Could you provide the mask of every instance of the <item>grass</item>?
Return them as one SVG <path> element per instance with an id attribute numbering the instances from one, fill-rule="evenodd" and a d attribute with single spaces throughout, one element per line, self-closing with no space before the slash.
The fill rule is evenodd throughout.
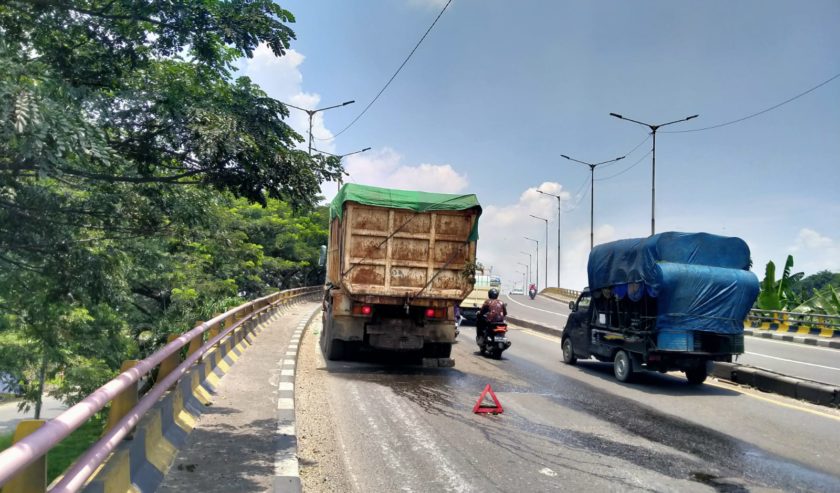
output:
<path id="1" fill-rule="evenodd" d="M 51 482 L 60 475 L 84 452 L 101 437 L 106 419 L 96 416 L 77 429 L 49 452 L 47 456 L 47 469 L 48 482 Z M 12 444 L 12 433 L 0 434 L 0 450 L 4 450 Z"/>

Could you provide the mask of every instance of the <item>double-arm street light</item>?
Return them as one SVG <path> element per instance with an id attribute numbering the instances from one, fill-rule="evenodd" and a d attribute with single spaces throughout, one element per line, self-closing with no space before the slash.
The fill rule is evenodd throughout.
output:
<path id="1" fill-rule="evenodd" d="M 535 268 L 536 276 L 536 286 L 538 291 L 539 289 L 539 241 L 535 239 L 528 237 L 523 237 L 527 240 L 535 242 L 536 246 L 536 270 Z"/>
<path id="2" fill-rule="evenodd" d="M 545 257 L 544 274 L 545 272 L 544 279 L 545 286 L 547 289 L 548 285 L 547 269 L 548 259 L 547 257 L 548 253 L 548 219 L 540 217 L 535 215 L 529 214 L 530 217 L 540 220 L 545 222 L 545 241 L 544 245 Z"/>
<path id="3" fill-rule="evenodd" d="M 539 190 L 536 191 L 539 193 L 545 195 L 551 196 L 556 198 L 558 203 L 558 213 L 557 236 L 557 288 L 561 287 L 560 281 L 561 263 L 561 227 L 562 199 L 560 195 L 553 194 Z M 548 247 L 546 242 L 546 251 Z"/>
<path id="4" fill-rule="evenodd" d="M 690 120 L 699 116 L 697 114 L 673 121 L 661 124 L 654 125 L 631 119 L 616 113 L 610 113 L 611 116 L 638 124 L 649 128 L 651 131 L 653 139 L 652 156 L 652 201 L 651 224 L 651 235 L 655 235 L 655 169 L 656 133 L 658 129 L 665 126 Z"/>
<path id="5" fill-rule="evenodd" d="M 590 209 L 590 251 L 594 246 L 594 172 L 596 167 L 600 165 L 615 162 L 625 158 L 627 156 L 622 156 L 614 159 L 597 163 L 591 163 L 578 160 L 565 155 L 560 155 L 565 159 L 585 165 L 589 167 L 591 172 L 591 189 L 590 194 L 591 198 Z"/>
<path id="6" fill-rule="evenodd" d="M 531 281 L 531 277 L 532 267 L 531 269 L 532 263 L 532 254 L 528 252 L 526 252 L 520 251 L 521 254 L 526 255 L 529 257 L 528 270 L 528 282 L 530 285 Z"/>
<path id="7" fill-rule="evenodd" d="M 311 157 L 312 151 L 312 138 L 313 118 L 316 113 L 331 109 L 337 108 L 351 104 L 355 102 L 354 100 L 350 100 L 345 102 L 341 104 L 315 109 L 307 109 L 303 108 L 287 103 L 283 103 L 284 105 L 303 111 L 307 113 L 309 117 L 309 137 L 308 152 Z"/>
<path id="8" fill-rule="evenodd" d="M 365 152 L 371 149 L 371 147 L 366 147 L 366 148 L 352 152 L 343 154 L 335 154 L 324 151 L 321 151 L 317 149 L 314 149 L 316 152 L 339 158 L 340 160 L 347 156 Z M 339 175 L 338 184 L 339 189 L 342 185 L 342 179 Z"/>

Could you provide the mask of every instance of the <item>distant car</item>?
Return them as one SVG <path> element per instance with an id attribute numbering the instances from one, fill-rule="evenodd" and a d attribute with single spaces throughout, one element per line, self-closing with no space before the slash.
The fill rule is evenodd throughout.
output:
<path id="1" fill-rule="evenodd" d="M 521 287 L 515 287 L 510 290 L 510 295 L 524 295 L 525 293 L 523 288 Z"/>

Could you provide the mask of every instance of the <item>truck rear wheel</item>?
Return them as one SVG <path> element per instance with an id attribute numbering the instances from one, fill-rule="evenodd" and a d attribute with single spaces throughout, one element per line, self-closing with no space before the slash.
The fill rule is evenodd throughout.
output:
<path id="1" fill-rule="evenodd" d="M 333 318 L 330 310 L 324 315 L 324 322 L 321 337 L 321 348 L 326 358 L 331 361 L 340 360 L 344 358 L 344 341 L 333 338 Z"/>
<path id="2" fill-rule="evenodd" d="M 628 383 L 632 381 L 634 372 L 633 373 L 632 361 L 629 353 L 623 350 L 619 350 L 614 357 L 614 372 L 616 379 L 623 383 Z"/>
<path id="3" fill-rule="evenodd" d="M 686 370 L 685 373 L 689 384 L 694 385 L 700 385 L 707 379 L 708 373 L 705 365 L 699 367 Z"/>

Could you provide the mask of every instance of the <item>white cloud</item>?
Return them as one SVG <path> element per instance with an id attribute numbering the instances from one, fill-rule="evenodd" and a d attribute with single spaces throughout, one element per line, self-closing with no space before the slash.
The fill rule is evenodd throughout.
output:
<path id="1" fill-rule="evenodd" d="M 539 240 L 540 287 L 545 287 L 545 223 L 528 216 L 533 215 L 549 219 L 548 232 L 548 285 L 556 286 L 557 272 L 557 199 L 537 192 L 541 190 L 562 197 L 564 211 L 568 210 L 572 195 L 560 184 L 555 182 L 544 182 L 538 186 L 529 188 L 522 193 L 516 203 L 507 205 L 485 204 L 480 224 L 480 237 L 478 247 L 478 260 L 488 267 L 492 266 L 494 274 L 500 275 L 507 286 L 514 282 L 521 282 L 523 276 L 516 272 L 526 270 L 520 263 L 528 263 L 529 257 L 521 252 L 532 252 L 532 266 L 535 272 L 537 260 L 533 243 L 525 240 L 525 235 Z M 561 259 L 561 284 L 566 288 L 579 289 L 587 285 L 586 268 L 589 251 L 589 228 L 584 229 L 562 230 Z M 616 229 L 609 225 L 604 225 L 595 230 L 595 242 L 599 243 L 616 239 Z"/>
<path id="2" fill-rule="evenodd" d="M 443 193 L 458 193 L 464 191 L 469 184 L 467 175 L 458 173 L 450 164 L 432 164 L 424 163 L 416 165 L 407 165 L 402 163 L 403 157 L 391 148 L 384 148 L 376 151 L 349 156 L 344 159 L 344 166 L 349 176 L 346 181 L 355 183 L 401 189 L 431 191 Z"/>
<path id="3" fill-rule="evenodd" d="M 811 228 L 801 228 L 793 245 L 789 248 L 789 252 L 794 256 L 795 266 L 794 270 L 812 273 L 827 269 L 835 272 L 840 271 L 840 241 L 823 235 Z"/>
<path id="4" fill-rule="evenodd" d="M 303 108 L 311 109 L 319 107 L 322 97 L 318 93 L 304 92 L 303 87 L 303 76 L 300 68 L 305 60 L 305 56 L 293 49 L 287 50 L 285 56 L 277 58 L 267 45 L 262 44 L 255 50 L 252 58 L 242 60 L 240 67 L 241 73 L 249 77 L 265 91 L 272 98 Z M 313 147 L 329 152 L 334 152 L 335 148 L 333 141 L 316 139 L 330 139 L 334 134 L 325 127 L 324 112 L 318 112 L 313 118 L 313 133 L 316 138 L 313 142 Z M 290 115 L 286 122 L 305 139 L 308 139 L 309 116 L 304 112 L 293 108 L 289 108 Z M 300 148 L 307 148 L 307 140 L 300 144 Z"/>

